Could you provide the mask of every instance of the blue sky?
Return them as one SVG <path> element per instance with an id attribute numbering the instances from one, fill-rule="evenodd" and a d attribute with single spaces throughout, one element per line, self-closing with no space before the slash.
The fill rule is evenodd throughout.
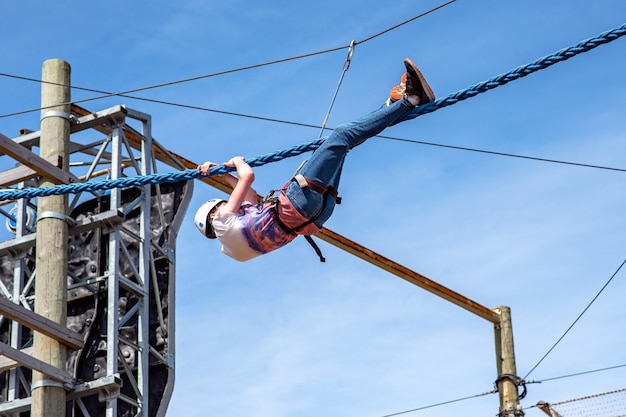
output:
<path id="1" fill-rule="evenodd" d="M 304 239 L 243 265 L 220 254 L 218 244 L 200 237 L 192 223 L 194 209 L 217 192 L 197 182 L 192 206 L 179 236 L 177 252 L 176 385 L 168 416 L 382 416 L 490 392 L 497 376 L 492 326 L 488 322 L 321 241 L 327 263 L 320 263 Z M 604 286 L 626 257 L 624 172 L 539 161 L 377 138 L 349 153 L 340 190 L 343 200 L 326 227 L 490 308 L 511 306 L 518 374 L 526 377 Z M 365 39 L 444 3 L 431 0 L 382 2 L 205 1 L 151 2 L 39 2 L 28 0 L 3 5 L 0 44 L 0 72 L 39 79 L 44 60 L 59 57 L 71 63 L 74 86 L 119 92 L 341 47 Z M 626 3 L 618 0 L 531 0 L 523 2 L 458 0 L 448 6 L 357 46 L 327 125 L 331 127 L 358 117 L 380 105 L 403 71 L 402 59 L 408 55 L 417 62 L 439 98 L 626 23 Z M 416 141 L 623 169 L 626 152 L 626 39 L 622 38 L 525 78 L 387 130 L 384 135 Z M 346 48 L 335 52 L 141 92 L 138 96 L 224 111 L 319 126 L 324 119 L 346 58 Z M 544 415 L 532 406 L 540 400 L 556 402 L 624 387 L 625 367 L 566 378 L 558 377 L 625 364 L 624 294 L 626 281 L 622 270 L 551 353 L 528 376 L 528 395 L 522 402 L 528 416 Z M 233 154 L 254 157 L 318 138 L 319 129 L 119 98 L 110 98 L 82 103 L 94 112 L 120 103 L 152 115 L 154 136 L 168 148 L 196 162 L 228 160 Z M 40 106 L 40 84 L 0 76 L 0 116 Z M 498 396 L 493 394 L 405 414 L 415 416 L 496 415 Z M 257 168 L 255 188 L 262 194 L 285 183 L 305 156 Z M 14 138 L 20 128 L 38 129 L 39 112 L 0 118 L 0 132 Z M 74 101 L 91 97 L 93 93 L 73 91 Z"/>

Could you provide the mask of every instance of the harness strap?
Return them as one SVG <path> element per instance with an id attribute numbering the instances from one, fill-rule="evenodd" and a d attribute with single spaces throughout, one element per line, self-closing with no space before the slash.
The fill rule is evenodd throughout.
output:
<path id="1" fill-rule="evenodd" d="M 291 235 L 297 235 L 295 230 L 299 229 L 304 226 L 300 226 L 295 229 L 290 228 L 283 223 L 278 214 L 277 207 L 278 201 L 272 207 L 273 214 L 276 221 L 281 228 L 287 233 Z M 311 236 L 307 235 L 303 235 L 305 239 L 312 247 L 318 256 L 321 262 L 325 262 L 326 260 L 322 253 L 320 248 L 312 238 Z M 311 221 L 307 223 L 304 225 L 308 225 Z"/>
<path id="2" fill-rule="evenodd" d="M 291 228 L 286 225 L 280 218 L 278 209 L 277 208 L 280 203 L 277 199 L 273 204 L 272 209 L 276 220 L 279 225 L 286 233 L 291 234 L 300 234 L 296 232 L 301 230 L 305 227 L 316 221 L 319 216 L 320 216 L 323 209 L 310 219 L 303 223 L 295 227 Z M 326 194 L 324 197 L 324 202 L 323 207 L 326 203 Z"/>
<path id="3" fill-rule="evenodd" d="M 321 214 L 326 204 L 328 195 L 332 196 L 335 200 L 336 204 L 340 204 L 341 200 L 336 189 L 331 186 L 327 187 L 313 180 L 307 178 L 299 173 L 300 167 L 292 179 L 292 181 L 296 181 L 301 188 L 308 188 L 323 195 L 323 202 L 322 207 L 317 214 L 302 224 L 294 228 L 289 227 L 280 219 L 278 207 L 279 202 L 276 190 L 272 190 L 263 201 L 272 204 L 272 209 L 274 217 L 279 226 L 288 234 L 293 235 L 298 235 L 297 232 L 317 220 Z M 307 242 L 311 245 L 322 262 L 326 261 L 319 247 L 310 235 L 304 235 Z M 279 192 L 284 192 L 286 186 Z"/>
<path id="4" fill-rule="evenodd" d="M 292 235 L 297 235 L 295 229 L 290 228 L 284 224 L 284 223 L 280 218 L 278 214 L 277 205 L 279 203 L 275 203 L 271 208 L 273 212 L 274 216 L 275 219 L 278 224 L 287 234 Z"/>
<path id="5" fill-rule="evenodd" d="M 330 194 L 335 200 L 340 205 L 341 199 L 338 195 L 338 190 L 331 186 L 326 187 L 315 181 L 305 177 L 302 174 L 298 173 L 292 178 L 300 185 L 301 188 L 305 188 L 307 187 L 314 191 L 319 193 L 323 195 Z"/>
<path id="6" fill-rule="evenodd" d="M 321 250 L 312 237 L 308 235 L 304 235 L 304 236 L 307 241 L 313 248 L 320 259 L 320 262 L 324 263 L 326 260 L 321 251 Z"/>

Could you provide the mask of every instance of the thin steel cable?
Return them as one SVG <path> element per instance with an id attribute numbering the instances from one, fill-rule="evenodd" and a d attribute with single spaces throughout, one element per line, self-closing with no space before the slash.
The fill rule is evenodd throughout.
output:
<path id="1" fill-rule="evenodd" d="M 310 53 L 300 55 L 252 65 L 193 77 L 147 86 L 136 88 L 115 93 L 94 89 L 69 85 L 68 87 L 79 90 L 97 93 L 103 95 L 70 102 L 57 104 L 49 107 L 54 107 L 65 104 L 80 103 L 102 99 L 112 97 L 121 97 L 142 100 L 142 98 L 128 95 L 128 94 L 169 86 L 190 82 L 217 76 L 233 73 L 290 61 L 341 50 L 349 46 L 342 46 L 326 50 Z M 0 115 L 1 118 L 19 115 L 46 109 L 47 107 L 41 107 Z M 0 76 L 10 77 L 42 83 L 45 81 L 8 74 L 0 73 Z M 62 84 L 54 83 L 49 83 L 53 85 L 68 86 Z"/>
<path id="2" fill-rule="evenodd" d="M 436 147 L 480 153 L 516 158 L 546 162 L 574 166 L 622 172 L 626 172 L 626 169 L 592 164 L 552 159 L 502 152 L 466 147 L 445 144 L 383 135 L 377 135 L 376 137 L 382 139 Z M 270 122 L 317 129 L 323 129 L 323 126 L 312 124 L 265 117 L 233 112 L 225 111 L 198 106 L 175 103 L 153 99 L 128 96 L 131 98 L 161 104 L 176 106 L 201 111 L 214 112 L 220 114 L 253 119 Z M 325 130 L 334 130 L 334 128 L 329 127 L 325 127 Z M 21 79 L 26 77 L 17 77 Z"/>
<path id="3" fill-rule="evenodd" d="M 446 3 L 442 4 L 431 9 L 423 13 L 416 16 L 396 25 L 380 32 L 376 34 L 364 39 L 357 43 L 364 43 L 398 28 L 415 20 L 423 17 L 427 15 L 445 7 L 455 2 L 457 0 L 451 0 Z"/>
<path id="4" fill-rule="evenodd" d="M 330 105 L 323 122 L 318 138 L 321 138 L 324 132 L 338 93 L 343 81 L 344 77 L 350 66 L 351 62 L 357 42 L 353 40 L 350 45 L 347 57 L 337 86 Z M 436 7 L 428 11 L 414 17 L 394 26 L 369 37 L 357 43 L 364 43 L 382 35 L 398 28 L 415 20 L 442 8 L 456 1 L 457 0 L 451 0 L 451 1 Z"/>
<path id="5" fill-rule="evenodd" d="M 115 93 L 90 88 L 71 86 L 55 83 L 49 83 L 55 85 L 66 86 L 83 91 L 93 92 L 102 95 L 75 101 L 68 103 L 61 103 L 54 106 L 34 108 L 0 115 L 0 118 L 10 117 L 42 110 L 60 105 L 74 103 L 74 104 L 112 97 L 121 97 L 158 103 L 183 107 L 193 108 L 195 106 L 178 105 L 174 103 L 131 96 L 129 94 L 173 85 L 195 81 L 208 78 L 262 67 L 305 58 L 351 48 L 353 49 L 356 44 L 364 43 L 379 36 L 442 8 L 452 3 L 457 0 L 452 0 L 385 30 L 358 42 L 352 40 L 351 44 L 314 52 L 242 67 L 178 80 L 132 89 Z M 27 77 L 3 73 L 0 73 L 1 76 L 36 82 L 43 83 L 44 81 Z"/>
<path id="6" fill-rule="evenodd" d="M 563 49 L 555 54 L 518 68 L 506 74 L 502 74 L 485 82 L 477 84 L 465 90 L 455 93 L 447 98 L 434 101 L 418 107 L 406 116 L 404 120 L 408 120 L 419 116 L 456 103 L 492 89 L 534 72 L 544 69 L 554 64 L 590 50 L 626 35 L 626 24 L 618 28 L 602 33 L 597 37 L 586 40 L 572 47 Z M 193 170 L 188 170 L 166 174 L 154 174 L 147 176 L 140 176 L 93 183 L 84 183 L 6 191 L 0 194 L 0 201 L 80 192 L 111 189 L 162 183 L 168 183 L 198 178 L 201 174 Z M 248 160 L 246 161 L 252 166 L 259 166 L 315 150 L 323 143 L 322 138 L 314 141 Z M 209 175 L 221 174 L 232 171 L 222 166 L 212 168 Z"/>
<path id="7" fill-rule="evenodd" d="M 626 363 L 621 365 L 619 365 L 592 370 L 580 372 L 572 374 L 564 375 L 556 377 L 546 378 L 540 380 L 532 381 L 527 381 L 528 384 L 535 383 L 541 383 L 556 380 L 579 376 L 600 372 L 626 367 Z"/>
<path id="8" fill-rule="evenodd" d="M 560 160 L 523 155 L 473 148 L 450 145 L 400 138 L 380 135 L 376 137 L 378 138 L 430 146 L 440 147 L 450 149 L 481 153 L 492 155 L 523 159 L 559 164 L 582 167 L 606 170 L 621 172 L 626 172 L 626 169 L 591 164 Z"/>
<path id="9" fill-rule="evenodd" d="M 380 417 L 392 417 L 400 415 L 423 410 L 453 403 L 463 401 L 497 393 L 496 389 L 483 393 L 456 399 L 442 402 L 412 409 L 385 415 Z M 527 384 L 536 383 L 540 383 L 565 378 L 579 376 L 591 373 L 600 372 L 616 369 L 622 367 L 626 367 L 626 364 L 586 371 L 574 374 L 566 375 L 535 381 L 528 381 Z M 532 406 L 525 409 L 536 407 Z"/>
<path id="10" fill-rule="evenodd" d="M 531 370 L 525 375 L 523 379 L 526 379 L 543 361 L 556 347 L 564 338 L 574 326 L 582 317 L 591 306 L 612 281 L 626 263 L 626 258 L 609 279 L 603 286 L 600 290 L 593 298 L 574 321 L 567 329 L 564 333 L 543 356 Z"/>
<path id="11" fill-rule="evenodd" d="M 496 393 L 498 390 L 492 390 L 487 392 L 470 396 L 438 403 L 417 408 L 385 415 L 380 417 L 392 417 L 404 414 L 406 414 L 431 408 L 433 408 L 453 403 L 467 400 L 484 396 Z"/>
<path id="12" fill-rule="evenodd" d="M 337 85 L 329 107 L 324 119 L 318 138 L 321 138 L 326 128 L 327 123 L 331 113 L 339 91 L 343 81 L 344 77 L 350 66 L 352 58 L 354 53 L 355 47 L 355 41 L 353 40 L 350 45 L 348 53 Z"/>

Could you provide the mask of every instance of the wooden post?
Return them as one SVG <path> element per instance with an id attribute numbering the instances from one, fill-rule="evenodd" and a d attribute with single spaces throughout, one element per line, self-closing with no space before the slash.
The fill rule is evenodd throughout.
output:
<path id="1" fill-rule="evenodd" d="M 517 378 L 513 337 L 512 324 L 510 308 L 505 306 L 501 306 L 494 309 L 500 316 L 500 323 L 494 326 L 496 347 L 498 379 L 497 380 L 497 385 L 500 401 L 499 417 L 505 417 L 524 416 L 519 400 L 518 387 L 516 383 Z"/>
<path id="2" fill-rule="evenodd" d="M 65 327 L 67 318 L 67 278 L 68 224 L 65 217 L 67 213 L 67 195 L 40 197 L 38 201 L 38 214 L 36 248 L 35 312 Z M 59 155 L 62 159 L 62 169 L 69 171 L 68 156 L 70 128 L 69 118 L 70 104 L 61 104 L 70 102 L 70 65 L 62 60 L 52 59 L 44 62 L 42 73 L 42 96 L 40 156 L 44 158 Z M 62 384 L 39 372 L 33 371 L 31 417 L 64 417 L 66 413 L 66 392 Z M 67 348 L 58 341 L 38 332 L 34 332 L 34 357 L 62 370 L 66 370 Z M 50 179 L 42 178 L 39 186 L 50 186 L 55 185 Z"/>

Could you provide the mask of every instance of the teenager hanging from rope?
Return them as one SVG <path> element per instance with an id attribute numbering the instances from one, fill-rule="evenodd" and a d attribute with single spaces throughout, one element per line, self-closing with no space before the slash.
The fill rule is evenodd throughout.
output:
<path id="1" fill-rule="evenodd" d="M 403 60 L 406 68 L 400 84 L 392 89 L 388 100 L 382 107 L 356 121 L 338 126 L 285 185 L 282 189 L 273 191 L 261 202 L 257 204 L 257 192 L 252 188 L 254 172 L 241 156 L 233 157 L 222 165 L 236 168 L 237 177 L 229 175 L 225 176 L 234 190 L 227 201 L 219 198 L 209 200 L 198 209 L 194 221 L 200 232 L 209 239 L 219 239 L 222 245 L 222 252 L 239 261 L 246 261 L 279 248 L 291 242 L 299 235 L 304 235 L 311 243 L 310 236 L 318 232 L 329 217 L 339 200 L 337 190 L 345 157 L 349 150 L 381 132 L 386 128 L 402 121 L 403 117 L 417 106 L 434 100 L 435 96 L 420 71 L 410 58 Z M 206 175 L 216 163 L 207 162 L 197 167 L 198 171 Z M 325 260 L 318 248 L 313 244 L 321 260 Z"/>

